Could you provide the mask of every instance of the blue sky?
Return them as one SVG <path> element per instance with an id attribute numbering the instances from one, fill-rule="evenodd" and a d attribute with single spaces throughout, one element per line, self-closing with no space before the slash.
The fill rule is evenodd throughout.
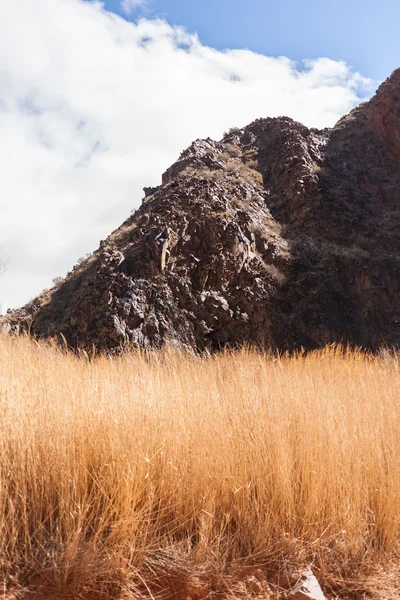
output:
<path id="1" fill-rule="evenodd" d="M 135 19 L 141 14 L 147 17 L 161 16 L 171 24 L 184 26 L 191 32 L 197 32 L 202 43 L 218 49 L 233 48 L 248 48 L 254 51 L 272 56 L 284 55 L 294 60 L 311 59 L 322 56 L 345 61 L 365 76 L 380 80 L 384 79 L 396 68 L 400 66 L 400 0 L 197 0 L 148 0 L 145 10 L 138 10 L 131 18 Z M 123 15 L 120 0 L 105 0 L 105 8 Z"/>

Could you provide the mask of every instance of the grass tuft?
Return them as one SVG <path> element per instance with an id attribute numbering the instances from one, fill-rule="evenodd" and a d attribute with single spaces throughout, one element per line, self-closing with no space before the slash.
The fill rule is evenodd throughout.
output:
<path id="1" fill-rule="evenodd" d="M 148 354 L 137 352 L 118 358 L 79 358 L 47 344 L 20 338 L 0 337 L 0 564 L 5 585 L 22 584 L 37 576 L 52 589 L 69 595 L 94 594 L 99 598 L 126 592 L 152 597 L 188 596 L 205 597 L 216 587 L 225 585 L 228 594 L 232 577 L 249 566 L 260 568 L 271 578 L 289 567 L 312 565 L 323 584 L 330 587 L 355 580 L 373 567 L 396 563 L 400 546 L 400 385 L 398 357 L 389 351 L 377 357 L 332 346 L 306 355 L 273 357 L 251 350 L 202 358 L 171 351 Z"/>

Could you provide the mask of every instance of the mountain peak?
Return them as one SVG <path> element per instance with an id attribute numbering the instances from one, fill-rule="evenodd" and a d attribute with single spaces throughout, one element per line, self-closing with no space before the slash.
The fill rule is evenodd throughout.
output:
<path id="1" fill-rule="evenodd" d="M 376 93 L 369 103 L 368 108 L 370 122 L 376 130 L 384 143 L 395 158 L 400 162 L 400 68 L 395 70 L 389 78 L 381 84 Z"/>

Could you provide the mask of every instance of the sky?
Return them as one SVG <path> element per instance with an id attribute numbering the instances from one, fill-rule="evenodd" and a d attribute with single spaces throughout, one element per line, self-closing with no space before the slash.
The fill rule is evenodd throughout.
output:
<path id="1" fill-rule="evenodd" d="M 0 256 L 7 261 L 7 271 L 0 276 L 0 304 L 4 310 L 24 304 L 51 284 L 53 278 L 65 275 L 80 257 L 91 251 L 141 203 L 143 186 L 160 185 L 162 172 L 179 157 L 179 153 L 198 137 L 220 138 L 229 127 L 246 125 L 257 117 L 287 115 L 314 127 L 331 126 L 362 99 L 369 98 L 380 82 L 400 64 L 400 51 L 396 25 L 400 20 L 400 3 L 352 0 L 350 9 L 343 1 L 283 0 L 279 2 L 222 0 L 108 0 L 104 3 L 93 0 L 22 0 L 0 4 Z"/>
<path id="2" fill-rule="evenodd" d="M 124 3 L 117 0 L 108 0 L 104 3 L 107 9 L 134 19 L 140 14 L 150 17 L 159 16 L 171 23 L 183 26 L 190 32 L 197 33 L 202 43 L 220 50 L 227 48 L 248 48 L 256 52 L 274 56 L 286 56 L 297 61 L 325 56 L 335 60 L 343 60 L 366 76 L 376 79 L 385 79 L 400 63 L 400 4 L 399 0 L 199 0 L 128 0 Z"/>

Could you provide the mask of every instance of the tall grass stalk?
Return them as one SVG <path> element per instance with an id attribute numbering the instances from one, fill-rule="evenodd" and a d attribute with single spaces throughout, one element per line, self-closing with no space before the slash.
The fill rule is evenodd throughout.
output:
<path id="1" fill-rule="evenodd" d="M 0 336 L 0 564 L 4 577 L 22 582 L 37 574 L 56 588 L 112 594 L 123 589 L 154 593 L 154 580 L 165 581 L 170 572 L 181 578 L 191 570 L 201 576 L 205 571 L 227 573 L 246 564 L 260 565 L 271 572 L 283 564 L 311 564 L 327 578 L 344 577 L 375 564 L 397 559 L 400 539 L 400 396 L 399 361 L 392 355 L 374 357 L 334 346 L 304 355 L 273 357 L 250 350 L 201 358 L 173 351 L 148 354 L 137 352 L 118 358 L 98 357 L 92 361 L 25 338 L 12 339 Z"/>

